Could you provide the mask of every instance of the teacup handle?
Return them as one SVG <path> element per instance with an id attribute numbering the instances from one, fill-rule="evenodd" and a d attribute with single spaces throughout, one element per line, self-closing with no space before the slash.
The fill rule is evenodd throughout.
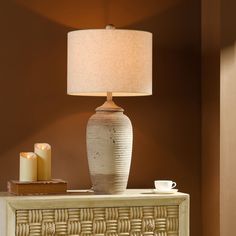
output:
<path id="1" fill-rule="evenodd" d="M 172 188 L 176 187 L 177 183 L 176 185 L 176 182 L 173 182 L 172 184 Z"/>

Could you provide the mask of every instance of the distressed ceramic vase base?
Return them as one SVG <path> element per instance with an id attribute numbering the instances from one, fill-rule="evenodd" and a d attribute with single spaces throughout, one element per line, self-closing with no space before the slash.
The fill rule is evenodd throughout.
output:
<path id="1" fill-rule="evenodd" d="M 115 105 L 113 101 L 106 101 L 102 106 L 97 108 L 95 114 L 89 119 L 87 127 L 87 149 L 89 168 L 93 189 L 96 193 L 115 194 L 121 193 L 125 191 L 127 186 L 131 160 L 133 136 L 132 126 L 128 117 L 123 114 L 123 109 Z"/>

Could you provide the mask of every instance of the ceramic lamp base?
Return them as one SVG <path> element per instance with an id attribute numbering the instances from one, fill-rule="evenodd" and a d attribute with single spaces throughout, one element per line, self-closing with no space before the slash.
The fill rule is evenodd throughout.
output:
<path id="1" fill-rule="evenodd" d="M 124 110 L 116 105 L 112 100 L 107 100 L 102 106 L 97 108 L 95 114 L 89 118 L 87 129 L 87 149 L 89 168 L 93 189 L 96 193 L 115 194 L 121 193 L 126 190 L 130 168 L 132 151 L 133 135 L 132 126 L 128 117 L 122 113 Z"/>

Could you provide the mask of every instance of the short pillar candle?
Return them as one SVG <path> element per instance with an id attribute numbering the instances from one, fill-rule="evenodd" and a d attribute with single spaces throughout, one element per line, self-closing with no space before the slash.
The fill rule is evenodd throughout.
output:
<path id="1" fill-rule="evenodd" d="M 21 152 L 20 155 L 20 169 L 19 180 L 22 181 L 37 181 L 37 156 L 32 152 Z"/>
<path id="2" fill-rule="evenodd" d="M 38 180 L 51 180 L 51 147 L 49 144 L 45 143 L 36 143 L 34 146 L 34 151 L 37 156 L 37 175 Z"/>

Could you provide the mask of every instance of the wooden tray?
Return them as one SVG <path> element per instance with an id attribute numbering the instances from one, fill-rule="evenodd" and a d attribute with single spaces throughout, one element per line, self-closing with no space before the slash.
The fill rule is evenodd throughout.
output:
<path id="1" fill-rule="evenodd" d="M 7 186 L 8 192 L 15 195 L 39 195 L 58 194 L 65 194 L 67 190 L 67 182 L 63 180 L 57 179 L 52 179 L 54 180 L 46 181 L 45 181 L 25 182 L 13 180 L 8 181 Z"/>

